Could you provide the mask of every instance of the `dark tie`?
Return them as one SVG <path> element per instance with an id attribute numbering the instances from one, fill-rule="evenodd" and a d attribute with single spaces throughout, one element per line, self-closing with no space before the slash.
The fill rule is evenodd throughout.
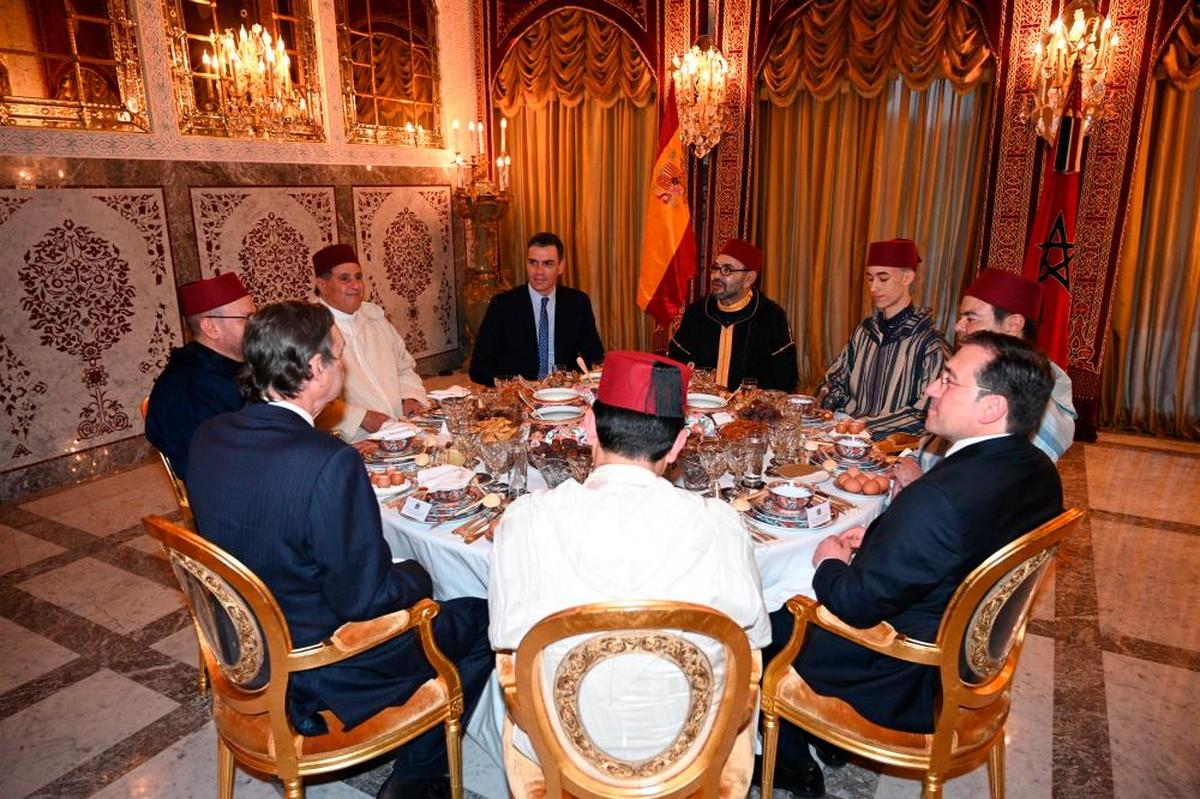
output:
<path id="1" fill-rule="evenodd" d="M 538 379 L 545 378 L 549 372 L 549 332 L 548 297 L 541 297 L 541 303 L 538 330 Z"/>

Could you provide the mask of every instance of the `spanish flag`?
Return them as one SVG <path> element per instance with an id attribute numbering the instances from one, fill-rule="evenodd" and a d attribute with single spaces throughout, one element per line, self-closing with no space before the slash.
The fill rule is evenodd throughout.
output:
<path id="1" fill-rule="evenodd" d="M 637 301 L 640 308 L 652 315 L 660 326 L 667 329 L 686 303 L 688 282 L 695 274 L 697 266 L 696 246 L 688 202 L 687 156 L 680 138 L 673 84 L 668 92 L 661 119 L 656 160 L 651 177 L 641 247 L 640 270 Z"/>

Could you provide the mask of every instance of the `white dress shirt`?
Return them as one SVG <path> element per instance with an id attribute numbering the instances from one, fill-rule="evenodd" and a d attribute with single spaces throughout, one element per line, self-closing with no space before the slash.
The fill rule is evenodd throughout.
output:
<path id="1" fill-rule="evenodd" d="M 549 295 L 543 295 L 527 284 L 527 288 L 530 295 L 535 321 L 535 339 L 540 330 L 541 302 L 544 297 L 548 299 L 547 308 L 549 337 L 548 360 L 548 370 L 553 372 L 556 366 L 554 333 L 555 329 L 556 287 Z"/>
<path id="2" fill-rule="evenodd" d="M 525 495 L 507 509 L 496 533 L 489 576 L 489 636 L 494 649 L 516 649 L 524 635 L 542 618 L 565 608 L 596 602 L 644 599 L 682 601 L 710 606 L 724 612 L 747 631 L 751 647 L 759 650 L 771 641 L 771 631 L 750 539 L 730 505 L 692 495 L 637 465 L 611 464 L 596 468 L 583 486 L 571 479 L 554 489 Z M 581 687 L 580 704 L 588 731 L 600 748 L 634 760 L 649 756 L 665 747 L 676 735 L 689 698 L 687 685 L 677 668 L 658 658 L 638 655 L 609 660 L 594 669 Z M 689 637 L 709 656 L 717 680 L 724 679 L 723 649 L 707 639 Z M 544 664 L 549 675 L 576 640 L 567 640 L 547 649 Z M 527 756 L 537 760 L 525 732 L 515 729 L 514 745 Z"/>

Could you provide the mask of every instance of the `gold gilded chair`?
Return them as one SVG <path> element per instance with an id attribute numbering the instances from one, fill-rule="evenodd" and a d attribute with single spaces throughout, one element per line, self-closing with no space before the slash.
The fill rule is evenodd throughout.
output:
<path id="1" fill-rule="evenodd" d="M 886 621 L 866 630 L 850 627 L 810 597 L 796 596 L 786 604 L 797 620 L 787 646 L 768 664 L 762 685 L 763 757 L 762 795 L 771 796 L 778 739 L 780 718 L 856 755 L 905 770 L 924 772 L 922 797 L 932 799 L 941 796 L 945 778 L 971 770 L 987 759 L 991 799 L 1004 797 L 1005 726 L 1010 706 L 1011 685 L 1035 592 L 1048 570 L 1059 542 L 1078 527 L 1083 511 L 1072 508 L 994 553 L 969 575 L 951 598 L 933 642 L 922 642 L 899 634 Z M 846 701 L 816 694 L 792 667 L 812 624 L 866 648 L 905 661 L 934 667 L 940 672 L 940 696 L 936 701 L 933 734 L 908 733 L 877 725 L 863 718 Z"/>
<path id="2" fill-rule="evenodd" d="M 183 522 L 189 529 L 195 530 L 195 525 L 185 484 L 176 474 L 165 454 L 157 450 L 168 477 L 180 511 Z M 140 406 L 141 416 L 144 422 L 148 412 L 148 396 L 143 398 Z M 204 691 L 203 684 L 201 690 Z"/>
<path id="3" fill-rule="evenodd" d="M 632 797 L 744 796 L 748 788 L 753 761 L 750 720 L 756 705 L 759 672 L 744 631 L 731 619 L 713 608 L 687 603 L 648 601 L 600 603 L 567 609 L 544 618 L 523 637 L 513 662 L 512 654 L 498 654 L 497 672 L 510 716 L 529 737 L 539 762 L 535 763 L 512 747 L 510 723 L 505 730 L 505 762 L 511 792 L 514 797 Z M 579 702 L 579 690 L 592 668 L 609 659 L 638 653 L 673 661 L 689 684 L 690 700 L 678 734 L 663 750 L 643 761 L 630 761 L 603 750 L 588 733 Z M 725 679 L 719 683 L 703 650 L 679 632 L 695 634 L 718 643 L 724 652 Z M 582 635 L 564 655 L 549 686 L 543 677 L 543 653 L 547 646 Z"/>
<path id="4" fill-rule="evenodd" d="M 180 513 L 183 524 L 190 530 L 195 531 L 195 525 L 185 484 L 176 474 L 166 456 L 156 449 L 170 482 Z M 208 675 L 204 663 L 204 659 L 198 643 L 198 651 L 197 666 L 198 670 L 197 683 L 197 690 L 202 696 L 208 692 Z M 141 402 L 140 409 L 143 422 L 147 419 L 149 397 L 145 396 Z"/>
<path id="5" fill-rule="evenodd" d="M 162 517 L 152 516 L 143 521 L 149 533 L 163 544 L 199 632 L 202 655 L 211 676 L 218 757 L 218 798 L 233 797 L 235 762 L 260 773 L 278 776 L 283 782 L 287 799 L 303 799 L 303 778 L 349 767 L 378 757 L 439 724 L 444 724 L 453 799 L 462 799 L 461 742 L 462 689 L 457 670 L 435 644 L 431 624 L 439 609 L 434 601 L 425 599 L 410 607 L 371 620 L 344 624 L 325 642 L 301 648 L 293 647 L 286 621 L 274 597 L 261 580 L 230 555 L 193 532 Z M 330 731 L 320 736 L 301 736 L 290 723 L 284 708 L 289 679 L 293 673 L 329 665 L 357 655 L 415 628 L 425 655 L 438 675 L 423 684 L 403 706 L 387 708 L 348 731 L 335 716 L 325 710 L 321 714 Z"/>

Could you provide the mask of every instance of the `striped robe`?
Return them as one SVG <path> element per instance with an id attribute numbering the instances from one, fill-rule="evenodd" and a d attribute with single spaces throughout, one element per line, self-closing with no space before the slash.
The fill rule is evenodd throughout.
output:
<path id="1" fill-rule="evenodd" d="M 876 440 L 895 432 L 921 434 L 928 402 L 923 392 L 928 383 L 941 373 L 949 349 L 942 335 L 933 325 L 930 311 L 910 306 L 899 313 L 886 337 L 882 331 L 878 312 L 864 320 L 855 330 L 846 346 L 827 371 L 824 382 L 827 393 L 822 403 L 826 407 L 865 421 Z"/>

